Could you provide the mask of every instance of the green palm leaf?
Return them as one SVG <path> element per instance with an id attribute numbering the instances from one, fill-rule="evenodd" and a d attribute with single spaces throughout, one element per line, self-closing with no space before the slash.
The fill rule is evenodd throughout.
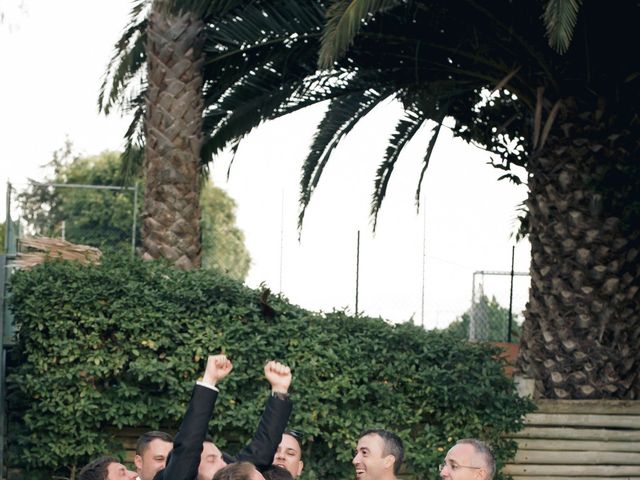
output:
<path id="1" fill-rule="evenodd" d="M 336 60 L 344 54 L 360 30 L 364 22 L 376 13 L 393 7 L 401 3 L 401 0 L 336 0 L 327 11 L 327 21 L 319 54 L 319 68 L 331 68 Z"/>
<path id="2" fill-rule="evenodd" d="M 582 0 L 547 0 L 544 11 L 543 18 L 550 46 L 561 54 L 567 51 L 571 42 L 575 26 L 577 22 L 577 16 L 582 4 Z"/>
<path id="3" fill-rule="evenodd" d="M 410 110 L 405 110 L 404 116 L 399 121 L 394 132 L 391 137 L 383 160 L 377 170 L 374 185 L 374 189 L 371 207 L 371 215 L 373 219 L 373 231 L 377 225 L 377 218 L 382 202 L 385 197 L 389 181 L 399 156 L 406 144 L 413 138 L 425 121 L 424 117 L 421 113 Z"/>

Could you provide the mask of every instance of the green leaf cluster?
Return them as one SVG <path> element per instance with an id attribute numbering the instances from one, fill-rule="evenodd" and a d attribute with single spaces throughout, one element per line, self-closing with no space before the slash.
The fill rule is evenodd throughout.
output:
<path id="1" fill-rule="evenodd" d="M 419 479 L 438 479 L 437 466 L 457 438 L 478 436 L 493 443 L 500 466 L 514 453 L 515 445 L 503 435 L 520 428 L 522 416 L 531 408 L 530 402 L 517 396 L 513 382 L 502 374 L 503 365 L 495 359 L 496 350 L 486 345 L 468 343 L 447 332 L 425 330 L 410 324 L 391 325 L 382 319 L 355 317 L 339 311 L 324 314 L 309 312 L 265 291 L 254 290 L 214 271 L 176 271 L 163 264 L 107 256 L 99 267 L 54 261 L 12 275 L 11 297 L 18 330 L 8 381 L 11 418 L 11 466 L 20 466 L 28 472 L 44 471 L 64 474 L 99 454 L 117 451 L 107 426 L 175 429 L 179 423 L 195 379 L 203 371 L 206 354 L 223 350 L 233 359 L 234 371 L 223 383 L 210 430 L 220 447 L 232 452 L 249 439 L 254 430 L 268 390 L 262 375 L 262 366 L 267 359 L 284 360 L 294 371 L 292 398 L 295 404 L 291 427 L 304 431 L 305 479 L 352 478 L 351 457 L 359 431 L 372 427 L 386 427 L 399 433 L 406 443 L 407 469 Z"/>

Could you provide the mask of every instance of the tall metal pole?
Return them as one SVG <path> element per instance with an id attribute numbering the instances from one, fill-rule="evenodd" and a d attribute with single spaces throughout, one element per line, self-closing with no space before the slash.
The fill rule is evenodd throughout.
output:
<path id="1" fill-rule="evenodd" d="M 475 315 L 476 305 L 475 288 L 475 284 L 476 272 L 474 272 L 472 276 L 472 295 L 470 312 L 469 325 L 469 340 L 473 341 L 476 340 L 476 329 L 475 320 L 476 322 Z"/>
<path id="2" fill-rule="evenodd" d="M 10 181 L 7 181 L 6 200 L 5 206 L 6 206 L 5 220 L 4 243 L 4 252 L 9 253 L 9 231 L 11 226 L 10 224 L 11 220 L 10 216 L 11 200 L 11 191 L 12 187 Z"/>
<path id="3" fill-rule="evenodd" d="M 281 215 L 280 248 L 279 271 L 279 292 L 282 293 L 283 268 L 283 254 L 284 248 L 283 250 L 284 238 L 284 189 L 282 189 L 281 196 Z"/>
<path id="4" fill-rule="evenodd" d="M 357 316 L 359 312 L 359 303 L 358 305 L 359 297 L 359 274 L 360 252 L 360 229 L 357 232 L 357 240 L 356 263 L 356 276 L 355 299 L 355 315 Z"/>
<path id="5" fill-rule="evenodd" d="M 422 281 L 421 304 L 421 322 L 423 329 L 425 326 L 425 282 L 426 260 L 426 209 L 423 205 L 423 234 L 422 257 Z"/>
<path id="6" fill-rule="evenodd" d="M 511 261 L 510 282 L 510 289 L 509 304 L 508 319 L 507 342 L 511 343 L 512 339 L 512 322 L 513 318 L 512 313 L 513 295 L 514 277 L 514 266 L 515 246 L 512 246 L 512 257 Z"/>

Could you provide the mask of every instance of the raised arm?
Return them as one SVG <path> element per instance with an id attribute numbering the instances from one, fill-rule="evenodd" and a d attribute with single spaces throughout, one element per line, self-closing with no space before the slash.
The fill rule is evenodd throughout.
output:
<path id="1" fill-rule="evenodd" d="M 252 463 L 260 470 L 264 470 L 272 464 L 273 458 L 289 419 L 292 409 L 292 405 L 288 397 L 288 392 L 292 379 L 291 371 L 289 367 L 279 362 L 271 361 L 266 364 L 264 369 L 265 375 L 271 386 L 271 391 L 253 439 L 237 456 L 237 461 L 247 461 Z"/>
<path id="2" fill-rule="evenodd" d="M 203 444 L 207 431 L 208 423 L 211 417 L 218 392 L 216 385 L 230 373 L 233 367 L 226 355 L 221 354 L 209 356 L 203 377 L 194 388 L 192 396 L 178 432 L 174 440 L 174 447 L 169 456 L 166 468 L 157 473 L 153 480 L 192 480 L 196 478 Z"/>

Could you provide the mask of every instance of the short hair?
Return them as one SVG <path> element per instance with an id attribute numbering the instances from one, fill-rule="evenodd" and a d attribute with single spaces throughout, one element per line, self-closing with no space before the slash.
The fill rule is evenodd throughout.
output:
<path id="1" fill-rule="evenodd" d="M 283 432 L 283 433 L 292 437 L 296 440 L 301 450 L 302 450 L 302 443 L 304 436 L 304 432 L 297 430 L 292 429 L 288 429 Z"/>
<path id="2" fill-rule="evenodd" d="M 290 472 L 286 469 L 278 466 L 272 465 L 263 471 L 262 473 L 265 479 L 266 480 L 294 480 L 294 478 Z"/>
<path id="3" fill-rule="evenodd" d="M 359 440 L 365 436 L 373 434 L 380 436 L 383 441 L 383 456 L 390 455 L 395 457 L 394 468 L 394 474 L 398 475 L 400 471 L 400 468 L 404 458 L 404 447 L 402 441 L 398 435 L 390 431 L 383 429 L 370 429 L 362 432 L 358 438 Z"/>
<path id="4" fill-rule="evenodd" d="M 111 456 L 104 456 L 94 460 L 82 468 L 78 476 L 78 480 L 106 480 L 108 475 L 108 468 L 111 463 L 118 463 L 119 460 Z"/>
<path id="5" fill-rule="evenodd" d="M 138 439 L 136 445 L 136 455 L 142 455 L 152 441 L 158 439 L 169 443 L 173 443 L 173 437 L 169 434 L 165 432 L 159 431 L 148 431 L 141 435 Z"/>
<path id="6" fill-rule="evenodd" d="M 227 466 L 217 471 L 213 477 L 213 480 L 250 480 L 252 474 L 256 468 L 254 465 L 248 462 L 238 462 Z"/>
<path id="7" fill-rule="evenodd" d="M 465 444 L 472 445 L 477 453 L 482 457 L 487 468 L 488 480 L 493 479 L 496 471 L 496 465 L 494 456 L 490 446 L 486 443 L 478 439 L 472 438 L 467 438 L 456 441 L 456 445 Z"/>

